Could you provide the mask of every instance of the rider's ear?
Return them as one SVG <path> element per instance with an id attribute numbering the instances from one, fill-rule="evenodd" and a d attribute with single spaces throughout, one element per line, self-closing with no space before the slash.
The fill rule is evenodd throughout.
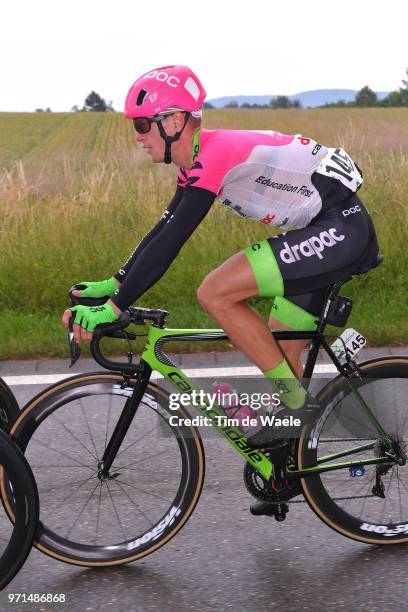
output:
<path id="1" fill-rule="evenodd" d="M 180 131 L 182 128 L 184 124 L 184 115 L 182 112 L 178 112 L 178 111 L 173 114 L 174 126 L 176 130 L 176 131 Z"/>

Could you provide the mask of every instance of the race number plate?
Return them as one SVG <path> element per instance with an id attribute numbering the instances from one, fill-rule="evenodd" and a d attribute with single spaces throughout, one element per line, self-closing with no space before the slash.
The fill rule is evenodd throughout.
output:
<path id="1" fill-rule="evenodd" d="M 357 331 L 352 328 L 347 328 L 331 346 L 331 348 L 340 362 L 346 358 L 346 354 L 353 358 L 357 355 L 357 354 L 366 344 L 366 338 Z"/>
<path id="2" fill-rule="evenodd" d="M 363 182 L 362 176 L 352 160 L 342 148 L 328 148 L 328 152 L 315 172 L 337 179 L 350 189 L 355 192 L 359 189 Z"/>

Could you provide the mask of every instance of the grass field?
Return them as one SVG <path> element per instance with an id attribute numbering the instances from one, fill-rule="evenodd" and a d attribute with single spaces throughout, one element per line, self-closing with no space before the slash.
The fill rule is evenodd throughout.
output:
<path id="1" fill-rule="evenodd" d="M 176 168 L 150 164 L 148 156 L 137 147 L 130 124 L 118 113 L 0 113 L 0 204 L 1 218 L 0 323 L 1 327 L 0 358 L 66 355 L 65 332 L 58 322 L 67 303 L 67 289 L 75 282 L 107 278 L 121 266 L 142 236 L 157 220 L 173 192 Z M 371 344 L 408 343 L 408 273 L 407 269 L 408 219 L 408 109 L 349 109 L 267 110 L 224 109 L 205 111 L 205 125 L 210 128 L 273 129 L 287 133 L 304 133 L 329 146 L 343 145 L 364 170 L 365 182 L 360 194 L 373 216 L 385 261 L 380 268 L 346 286 L 343 293 L 352 296 L 355 304 L 350 324 L 364 333 Z M 271 229 L 253 221 L 244 222 L 220 205 L 215 205 L 162 280 L 139 301 L 142 306 L 164 308 L 170 311 L 169 326 L 178 327 L 213 325 L 196 301 L 195 290 L 202 278 L 231 254 L 271 233 Z M 259 309 L 265 316 L 270 305 L 266 300 L 258 300 Z"/>

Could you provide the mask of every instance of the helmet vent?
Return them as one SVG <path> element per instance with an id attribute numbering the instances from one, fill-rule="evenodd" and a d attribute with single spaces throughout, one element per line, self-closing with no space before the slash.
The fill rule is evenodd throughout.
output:
<path id="1" fill-rule="evenodd" d="M 138 95 L 136 102 L 136 106 L 141 106 L 144 102 L 146 98 L 148 92 L 144 89 L 141 89 Z"/>
<path id="2" fill-rule="evenodd" d="M 200 90 L 197 84 L 194 80 L 194 79 L 189 76 L 185 82 L 184 86 L 185 88 L 196 101 L 199 99 L 200 94 Z"/>

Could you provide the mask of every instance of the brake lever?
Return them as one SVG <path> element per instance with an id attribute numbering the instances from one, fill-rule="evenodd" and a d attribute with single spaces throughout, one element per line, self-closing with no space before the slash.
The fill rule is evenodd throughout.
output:
<path id="1" fill-rule="evenodd" d="M 69 298 L 72 306 L 82 305 L 91 306 L 103 305 L 109 298 L 109 296 L 105 296 L 101 298 L 81 298 L 73 295 L 73 291 L 85 289 L 85 285 L 78 284 L 71 287 L 69 291 Z M 69 366 L 71 368 L 78 360 L 81 354 L 80 345 L 74 340 L 73 327 L 73 317 L 71 317 L 69 322 L 68 339 L 71 362 Z"/>
<path id="2" fill-rule="evenodd" d="M 79 344 L 74 340 L 73 323 L 73 317 L 71 317 L 69 321 L 68 336 L 68 343 L 69 343 L 71 363 L 70 362 L 69 368 L 73 367 L 79 358 L 81 354 L 81 350 Z"/>

